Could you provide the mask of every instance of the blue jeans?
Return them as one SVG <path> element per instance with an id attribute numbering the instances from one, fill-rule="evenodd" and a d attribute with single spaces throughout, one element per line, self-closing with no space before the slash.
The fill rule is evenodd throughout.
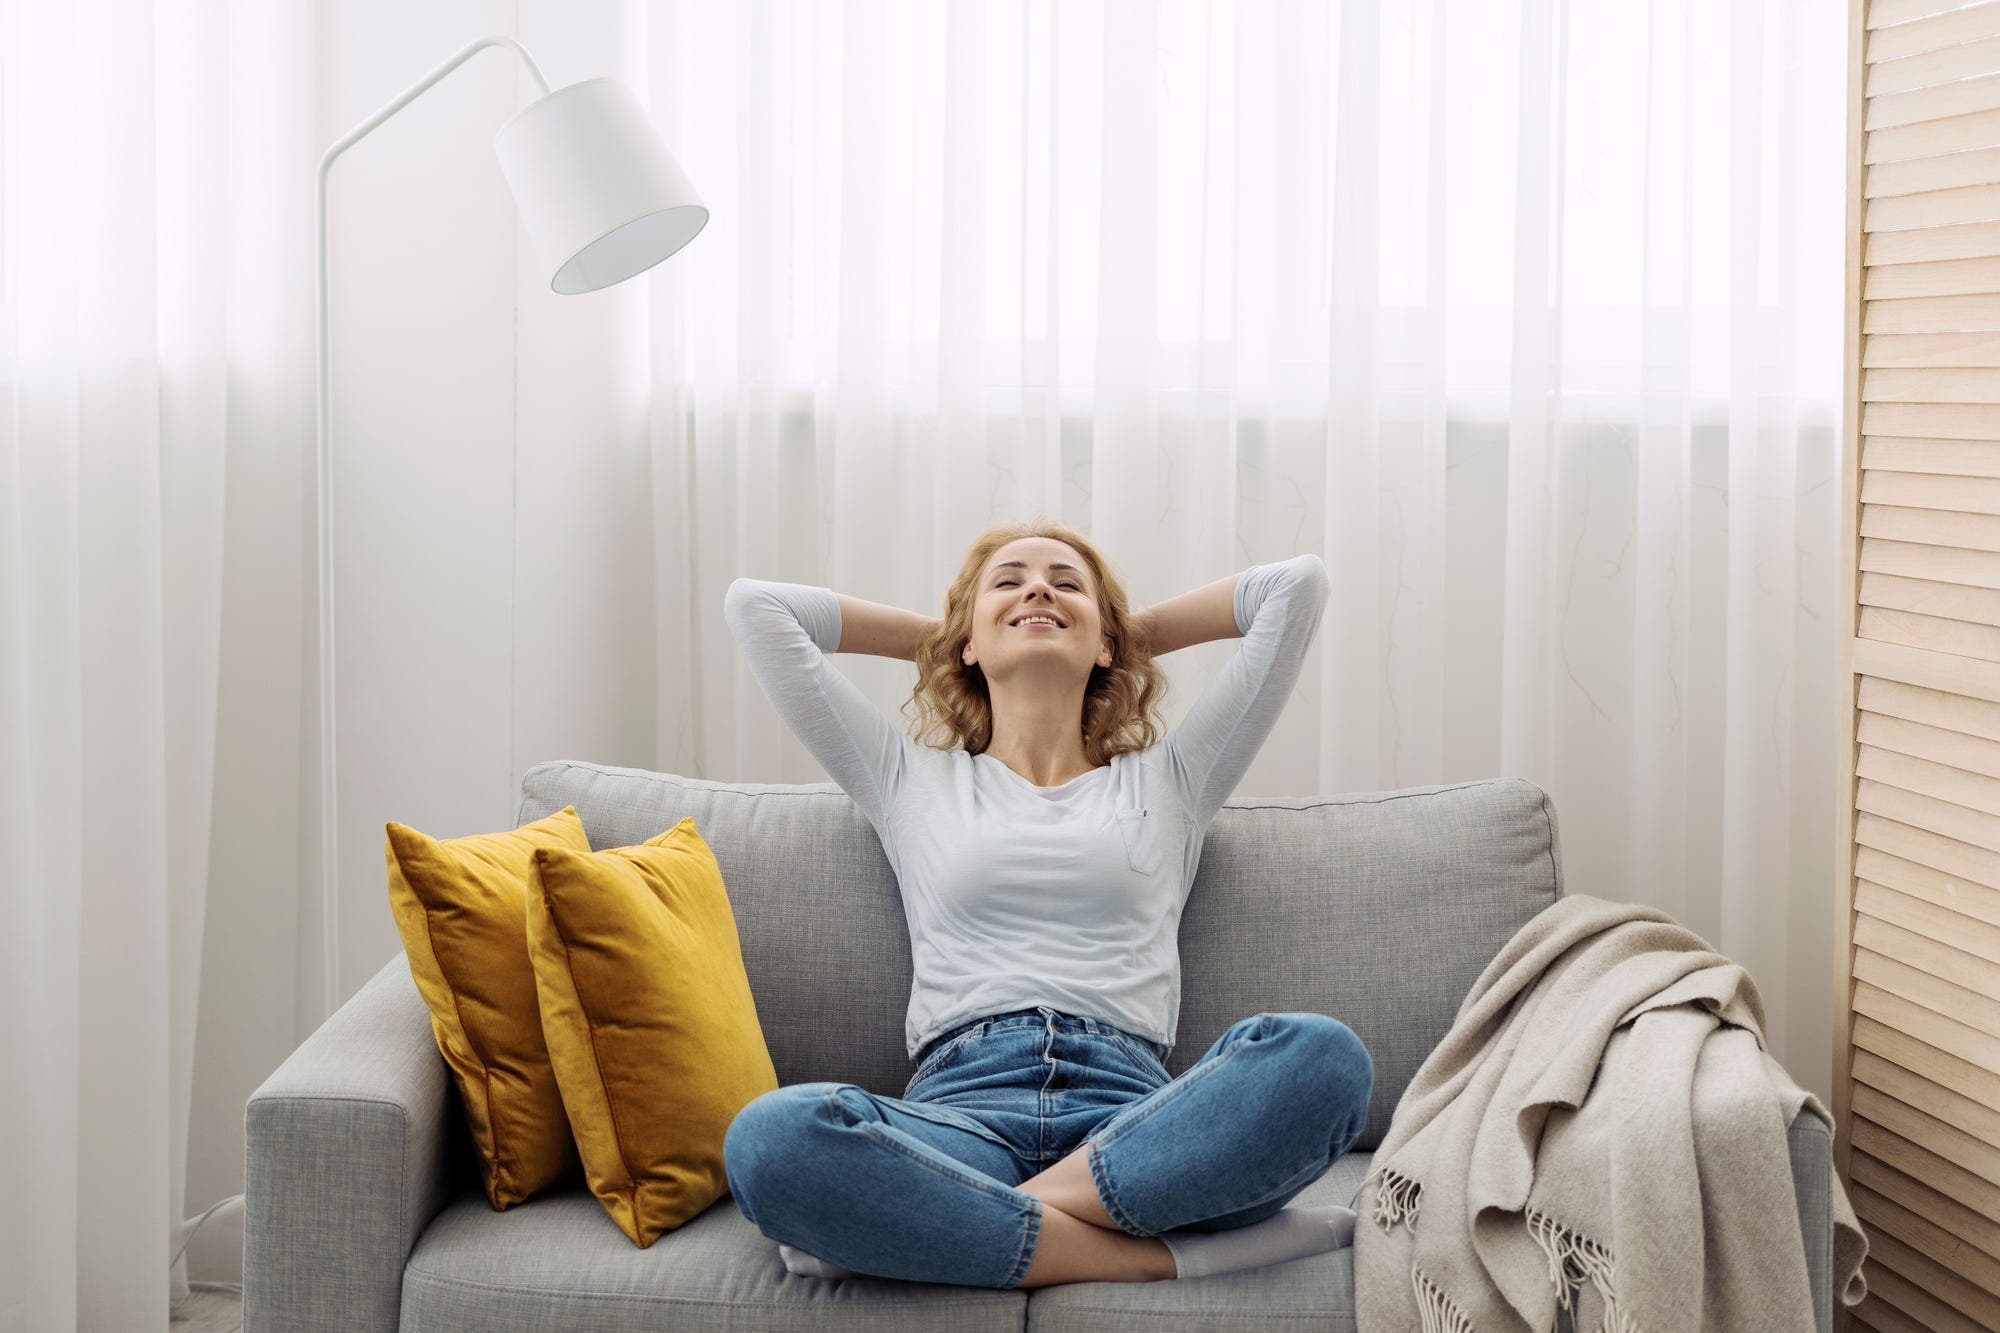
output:
<path id="1" fill-rule="evenodd" d="M 1263 1013 L 1237 1022 L 1177 1079 L 1168 1075 L 1157 1044 L 1097 1020 L 1039 1006 L 969 1021 L 928 1042 L 902 1098 L 881 1096 L 844 1082 L 801 1083 L 766 1092 L 743 1107 L 724 1136 L 725 1167 L 737 1208 L 763 1235 L 855 1272 L 914 1281 L 1003 1288 L 1016 1286 L 1030 1268 L 1044 1213 L 1040 1199 L 1014 1188 L 1083 1146 L 1105 1211 L 1129 1235 L 1234 1229 L 1266 1219 L 1330 1169 L 1364 1129 L 1373 1083 L 1373 1061 L 1356 1035 L 1337 1019 L 1310 1012 Z"/>

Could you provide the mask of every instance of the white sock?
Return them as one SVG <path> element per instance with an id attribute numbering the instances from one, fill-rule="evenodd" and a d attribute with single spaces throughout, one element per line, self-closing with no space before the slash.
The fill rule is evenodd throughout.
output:
<path id="1" fill-rule="evenodd" d="M 826 1278 L 840 1278 L 862 1276 L 855 1272 L 817 1258 L 787 1244 L 780 1243 L 779 1247 L 782 1259 L 787 1270 L 796 1275 L 811 1276 Z"/>
<path id="2" fill-rule="evenodd" d="M 1205 1276 L 1276 1264 L 1337 1249 L 1352 1243 L 1357 1213 L 1339 1205 L 1287 1207 L 1265 1220 L 1246 1227 L 1211 1233 L 1177 1230 L 1156 1236 L 1174 1255 L 1178 1278 Z"/>

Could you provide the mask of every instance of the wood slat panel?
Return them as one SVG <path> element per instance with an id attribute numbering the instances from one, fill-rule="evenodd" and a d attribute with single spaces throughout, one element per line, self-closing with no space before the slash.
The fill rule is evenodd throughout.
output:
<path id="1" fill-rule="evenodd" d="M 1915 508 L 1891 505 L 1864 505 L 1860 530 L 1862 536 L 1987 552 L 2000 552 L 2000 518 L 1990 514 Z"/>
<path id="2" fill-rule="evenodd" d="M 1873 334 L 1863 338 L 1862 367 L 2000 367 L 2000 334 L 1972 333 Z M 1888 296 L 1921 294 L 1897 289 L 1923 285 L 1903 280 L 1903 275 L 1925 275 L 1957 265 L 1985 265 L 1999 260 L 1977 259 L 1879 267 L 1867 270 L 1871 290 L 1879 285 Z"/>
<path id="3" fill-rule="evenodd" d="M 1864 308 L 1863 332 L 1872 335 L 1973 332 L 1990 332 L 2000 328 L 2000 297 L 1989 292 L 1867 301 Z M 1993 402 L 1988 397 L 1946 398 L 1909 399 L 1908 401 Z M 1864 380 L 1864 400 L 1899 399 L 1899 394 L 1868 391 Z"/>
<path id="4" fill-rule="evenodd" d="M 1877 0 L 1867 7 L 1869 33 L 1864 42 L 1865 60 L 1871 63 L 1908 57 L 1944 47 L 2000 35 L 2000 5 L 1985 3 L 1966 8 L 1956 7 L 1948 0 Z"/>
<path id="5" fill-rule="evenodd" d="M 1955 877 L 1864 844 L 1856 847 L 1854 871 L 1855 879 L 1879 885 L 1948 915 L 1930 920 L 1938 929 L 1891 917 L 1896 923 L 1952 944 L 1959 931 L 1976 927 L 1979 940 L 1990 938 L 1984 931 L 2000 931 L 2000 891 L 1968 879 Z M 1983 943 L 1969 951 L 1989 956 Z M 1937 933 L 1949 927 L 1951 936 Z"/>
<path id="6" fill-rule="evenodd" d="M 1854 1044 L 1857 1049 L 1871 1052 L 1937 1084 L 1983 1104 L 2000 1104 L 2000 1074 L 1992 1073 L 1904 1032 L 1896 1030 L 1865 1016 L 1857 1016 L 1854 1026 Z M 1995 1219 L 2000 1221 L 2000 1195 L 1996 1195 Z"/>
<path id="7" fill-rule="evenodd" d="M 1929 1333 L 1929 1326 L 1906 1314 L 1870 1291 L 1860 1304 L 1847 1311 L 1849 1329 L 1854 1330 L 1867 1330 L 1871 1333 Z"/>
<path id="8" fill-rule="evenodd" d="M 1875 677 L 1864 677 L 1859 684 L 1857 707 L 1880 715 L 1891 716 L 2000 743 L 2000 704 Z M 1891 583 L 1926 588 L 1943 588 L 1947 586 L 1885 576 L 1875 576 L 1886 589 Z M 1987 595 L 1983 590 L 1955 590 L 1982 597 Z M 1928 609 L 1921 606 L 1908 609 Z"/>
<path id="9" fill-rule="evenodd" d="M 1866 639 L 1976 658 L 1990 662 L 2000 662 L 2000 627 L 1900 611 L 1865 607 L 1859 615 L 1859 634 Z"/>
<path id="10" fill-rule="evenodd" d="M 1872 572 L 1861 573 L 1857 596 L 1860 605 L 1915 612 L 1926 615 L 1991 625 L 2000 624 L 2000 590 L 1975 588 Z"/>
<path id="11" fill-rule="evenodd" d="M 1859 723 L 1858 740 L 1862 743 L 1908 755 L 2000 780 L 2000 742 L 1966 735 L 1958 731 L 1896 717 L 1864 712 Z"/>
<path id="12" fill-rule="evenodd" d="M 1864 1307 L 1835 1313 L 1839 1327 L 2000 1329 L 2000 0 L 1965 7 L 1946 0 L 1853 0 L 1849 13 L 1848 237 L 1843 501 L 1842 773 L 1853 801 L 1842 801 L 1836 939 L 1835 1162 L 1870 1239 Z"/>
<path id="13" fill-rule="evenodd" d="M 1927 18 L 1933 14 L 1945 14 L 1951 10 L 1961 10 L 1970 4 L 1978 4 L 1979 0 L 1876 0 L 1868 7 L 1868 20 L 1861 25 L 1865 28 L 1885 28 L 1891 24 L 1905 24 L 1914 18 Z"/>
<path id="14" fill-rule="evenodd" d="M 1867 435 L 1892 435 L 1991 442 L 2000 441 L 2000 406 L 1984 404 L 1915 404 L 1877 403 L 1864 405 L 1861 429 Z"/>
<path id="15" fill-rule="evenodd" d="M 1856 809 L 1879 815 L 1991 851 L 2000 851 L 2000 821 L 1954 804 L 1913 793 L 1892 784 L 1864 779 L 1856 782 Z"/>
<path id="16" fill-rule="evenodd" d="M 1856 980 L 1853 1009 L 1890 1028 L 1902 1031 L 1991 1075 L 2000 1076 L 2000 1039 L 1875 985 Z M 1900 1133 L 1906 1132 L 1899 1125 L 1889 1124 Z"/>
<path id="17" fill-rule="evenodd" d="M 1864 128 L 1871 131 L 1911 125 L 2000 108 L 2000 74 L 1989 75 L 1868 98 L 1864 114 Z"/>
<path id="18" fill-rule="evenodd" d="M 1881 933 L 1897 929 L 1856 913 L 1854 924 L 1854 977 L 1861 981 L 1969 1029 L 1988 1035 L 2000 1030 L 1994 1023 L 1994 1007 L 2000 1003 L 1945 978 L 1889 952 L 1908 947 L 1905 943 L 1885 943 Z M 1903 930 L 1903 940 L 1916 939 L 1934 950 L 1943 946 Z M 1996 1161 L 1995 1185 L 2000 1185 L 2000 1161 Z"/>
<path id="19" fill-rule="evenodd" d="M 1854 839 L 1856 844 L 1929 869 L 1941 875 L 1956 877 L 1966 883 L 1974 883 L 2000 893 L 2000 856 L 1958 840 L 1871 813 L 1857 812 L 1854 817 Z"/>
<path id="20" fill-rule="evenodd" d="M 1986 111 L 1902 127 L 1870 131 L 1864 134 L 1863 162 L 1869 164 L 1927 157 L 1993 146 L 2000 143 L 2000 113 Z"/>
<path id="21" fill-rule="evenodd" d="M 2000 828 L 2000 781 L 1910 755 L 1864 745 L 1859 747 L 1855 771 L 1858 776 L 1897 787 L 1904 791 L 1992 816 Z"/>
<path id="22" fill-rule="evenodd" d="M 1879 59 L 1867 69 L 1864 82 L 1864 96 L 1873 97 L 1909 91 L 1937 84 L 1990 73 L 2000 68 L 2000 36 L 1942 46 L 1920 53 L 1895 58 Z"/>
<path id="23" fill-rule="evenodd" d="M 1883 60 L 1870 65 L 1861 87 L 1867 97 L 1877 98 L 1965 78 L 1973 78 L 2000 70 L 2000 38 L 1987 38 L 1982 42 L 1967 42 L 1961 46 L 1945 46 L 1899 60 Z"/>
<path id="24" fill-rule="evenodd" d="M 1942 1193 L 1987 1218 L 2000 1221 L 2000 1190 L 1944 1158 L 1872 1122 L 1856 1122 L 1853 1127 L 1853 1141 L 1857 1156 L 1864 1152 L 1893 1168 L 1925 1182 Z"/>
<path id="25" fill-rule="evenodd" d="M 1986 1143 L 2000 1143 L 2000 1132 L 1996 1132 L 1994 1122 L 2000 1118 L 2000 1109 L 1985 1106 L 1923 1078 L 1869 1051 L 1857 1051 L 1853 1068 L 1853 1078 L 1905 1104 L 1919 1109 L 1946 1123 Z M 1974 1235 L 2000 1237 L 2000 1223 L 1985 1222 L 1974 1227 Z"/>
<path id="26" fill-rule="evenodd" d="M 1858 1183 L 1850 1192 L 1850 1202 L 1861 1220 L 1928 1256 L 1963 1278 L 1969 1286 L 2000 1306 L 2000 1259 L 1987 1255 L 1923 1217 Z"/>
<path id="27" fill-rule="evenodd" d="M 2000 147 L 1881 164 L 1864 169 L 1863 197 L 1868 199 L 1889 198 L 1972 185 L 2000 183 Z M 1992 289 L 1979 285 L 1985 278 L 1971 282 L 1950 280 L 1936 290 L 1955 292 Z M 1918 292 L 1874 292 L 1864 288 L 1864 297 L 1925 294 Z M 1978 261 L 1959 261 L 1976 265 Z"/>
<path id="28" fill-rule="evenodd" d="M 2000 1255 L 2000 1223 L 1988 1218 L 1867 1154 L 1861 1153 L 1853 1157 L 1851 1179 L 1925 1217 L 1988 1254 Z M 1860 1059 L 1874 1061 L 1873 1057 L 1864 1052 Z"/>
<path id="29" fill-rule="evenodd" d="M 1990 185 L 1968 185 L 1905 195 L 1884 197 L 1865 204 L 1863 230 L 1870 233 L 1898 231 L 1916 228 L 1988 221 L 2000 216 L 2000 188 Z"/>
<path id="30" fill-rule="evenodd" d="M 1934 546 L 1885 538 L 1862 538 L 1859 568 L 1865 572 L 1877 572 L 1973 587 L 2000 589 L 2000 554 Z"/>
<path id="31" fill-rule="evenodd" d="M 2000 668 L 1990 662 L 1855 637 L 1850 646 L 1853 671 L 1985 700 L 2000 702 Z M 1932 577 L 1953 571 L 1933 568 L 1927 573 L 1920 568 L 1929 562 L 1907 559 L 1900 551 L 1931 551 L 1943 554 L 1938 548 L 1926 548 L 1894 543 L 1882 544 L 1899 550 L 1880 557 L 1879 564 L 1869 563 L 1868 543 L 1863 543 L 1865 568 L 1891 567 L 1880 572 L 1911 574 L 1917 577 Z M 1993 844 L 1975 839 L 1978 845 L 1998 850 Z M 1933 829 L 1951 836 L 1959 836 L 1946 829 Z"/>
<path id="32" fill-rule="evenodd" d="M 2000 442 L 1948 441 L 1882 436 L 1863 439 L 1861 467 L 1872 472 L 1911 472 L 1968 477 L 2000 477 Z"/>
<path id="33" fill-rule="evenodd" d="M 1863 377 L 1862 394 L 1864 401 L 1915 404 L 1949 403 L 1986 404 L 2000 402 L 2000 368 L 1885 368 L 1866 371 Z M 1871 308 L 1932 306 L 1947 298 L 1924 298 L 1918 301 L 1871 302 Z M 1995 323 L 2000 325 L 2000 295 L 1982 295 L 1968 299 L 1995 304 Z M 1943 328 L 1943 321 L 1936 321 L 1930 327 Z M 1969 326 L 1972 320 L 1966 319 L 1961 326 Z"/>
<path id="34" fill-rule="evenodd" d="M 1875 1254 L 1872 1246 L 1863 1268 L 1869 1292 L 1896 1306 L 1921 1322 L 1922 1327 L 1935 1333 L 1992 1333 L 1925 1289 L 1920 1281 L 1914 1282 L 1898 1273 Z"/>
<path id="35" fill-rule="evenodd" d="M 1873 265 L 1924 262 L 1982 257 L 2000 254 L 2000 222 L 1975 222 L 1908 230 L 1865 233 L 1862 241 L 1865 265 Z M 1988 146 L 2000 141 L 1987 136 L 1981 141 Z M 1921 434 L 1925 432 L 1910 431 L 1901 433 Z"/>
<path id="36" fill-rule="evenodd" d="M 1872 1228 L 1869 1234 L 1871 1258 L 1879 1258 L 1883 1265 L 1905 1278 L 1920 1285 L 1925 1293 L 1948 1304 L 1956 1312 L 1974 1321 L 1976 1327 L 1986 1331 L 2000 1328 L 2000 1297 L 1986 1291 L 1880 1228 Z"/>
<path id="37" fill-rule="evenodd" d="M 1865 503 L 1919 510 L 1934 510 L 2000 516 L 2000 478 L 1954 476 L 1902 471 L 1865 471 L 1861 483 L 1861 498 Z M 2000 385 L 2000 372 L 1995 372 L 1992 377 Z"/>
<path id="38" fill-rule="evenodd" d="M 1957 958 L 1931 959 L 1861 941 L 1869 947 L 1930 971 L 1935 975 L 1968 988 L 2000 1017 L 2000 927 L 1865 878 L 1857 886 L 1856 909 L 1869 915 L 1877 926 L 1898 930 L 1928 941 L 1931 948 L 1950 951 Z M 1989 1028 L 2000 1036 L 2000 1022 L 1994 1022 Z"/>

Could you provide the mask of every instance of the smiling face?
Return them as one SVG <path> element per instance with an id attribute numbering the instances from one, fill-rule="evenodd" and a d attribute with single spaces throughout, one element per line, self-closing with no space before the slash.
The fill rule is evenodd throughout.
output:
<path id="1" fill-rule="evenodd" d="M 1092 665 L 1110 666 L 1113 657 L 1103 635 L 1096 587 L 1085 560 L 1069 544 L 1046 537 L 1020 538 L 995 550 L 981 570 L 974 606 L 971 641 L 962 651 L 962 660 L 980 666 L 989 678 L 1019 670 L 1061 678 L 1087 678 Z M 1029 617 L 1055 619 L 1056 625 L 1022 623 Z"/>

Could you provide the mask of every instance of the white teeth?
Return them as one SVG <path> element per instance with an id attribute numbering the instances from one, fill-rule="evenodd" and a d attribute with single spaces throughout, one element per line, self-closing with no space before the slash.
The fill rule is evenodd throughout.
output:
<path id="1" fill-rule="evenodd" d="M 1059 623 L 1048 617 L 1038 616 L 1028 616 L 1014 623 L 1018 626 L 1033 623 L 1047 623 L 1060 629 Z"/>

